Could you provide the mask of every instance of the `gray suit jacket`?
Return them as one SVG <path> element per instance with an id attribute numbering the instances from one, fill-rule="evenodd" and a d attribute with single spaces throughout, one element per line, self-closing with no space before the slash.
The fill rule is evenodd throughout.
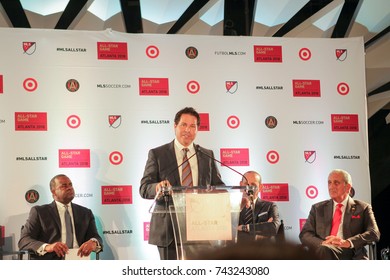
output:
<path id="1" fill-rule="evenodd" d="M 169 180 L 172 186 L 181 186 L 179 171 L 177 167 L 178 165 L 176 158 L 174 147 L 174 141 L 158 147 L 150 150 L 148 156 L 143 176 L 141 180 L 139 192 L 141 197 L 147 199 L 154 199 L 156 195 L 155 187 L 161 180 Z M 165 203 L 163 198 L 156 200 L 156 209 L 161 209 L 160 213 L 152 213 L 149 235 L 149 243 L 154 245 L 167 247 L 172 242 L 174 238 L 171 219 L 169 213 L 161 213 L 165 208 Z M 198 186 L 213 186 L 224 185 L 217 167 L 215 161 L 213 160 L 214 156 L 212 151 L 198 146 L 201 152 L 197 152 L 198 172 Z M 205 153 L 211 157 L 208 157 L 202 153 Z M 169 203 L 172 205 L 171 197 Z"/>
<path id="2" fill-rule="evenodd" d="M 31 208 L 30 213 L 25 225 L 23 226 L 18 244 L 20 250 L 29 250 L 35 252 L 45 243 L 52 243 L 61 241 L 61 223 L 60 218 L 55 201 L 51 203 L 40 206 L 35 206 Z M 77 242 L 80 245 L 92 238 L 96 238 L 103 249 L 103 242 L 97 231 L 94 215 L 91 210 L 85 207 L 72 203 L 72 209 Z M 40 256 L 36 255 L 32 258 L 41 259 L 61 259 L 53 252 Z"/>
<path id="3" fill-rule="evenodd" d="M 343 231 L 344 239 L 348 239 L 354 244 L 354 255 L 353 259 L 367 259 L 367 253 L 364 246 L 374 241 L 379 242 L 380 234 L 371 205 L 365 202 L 353 199 L 349 196 L 347 203 L 344 216 L 343 225 Z M 307 220 L 300 233 L 299 237 L 303 245 L 315 250 L 330 233 L 333 215 L 333 201 L 331 199 L 314 204 L 311 209 Z"/>
<path id="4" fill-rule="evenodd" d="M 253 233 L 253 228 L 255 228 L 255 234 L 260 235 L 266 237 L 271 237 L 275 236 L 278 232 L 281 222 L 279 216 L 279 211 L 277 205 L 273 202 L 257 199 L 255 203 L 254 212 L 255 219 L 254 220 L 254 226 L 252 223 L 250 226 L 250 232 L 246 232 L 238 231 L 237 242 L 248 241 L 253 241 L 255 236 Z M 240 225 L 244 224 L 244 211 L 240 211 L 239 224 Z M 268 222 L 268 219 L 272 217 L 273 218 L 273 222 Z"/>

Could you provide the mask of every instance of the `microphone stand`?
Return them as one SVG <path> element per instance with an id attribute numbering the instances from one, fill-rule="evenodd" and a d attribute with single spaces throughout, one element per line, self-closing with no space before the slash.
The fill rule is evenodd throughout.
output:
<path id="1" fill-rule="evenodd" d="M 170 215 L 169 203 L 170 187 L 168 186 L 163 186 L 161 190 L 160 190 L 164 198 L 165 206 L 165 210 L 167 216 L 168 212 L 169 212 Z M 166 260 L 169 260 L 169 251 L 168 236 L 168 232 L 166 234 L 166 242 L 167 246 L 166 251 Z M 168 227 L 167 226 L 167 231 L 168 231 Z"/>
<path id="2" fill-rule="evenodd" d="M 250 201 L 250 205 L 252 212 L 252 217 L 253 233 L 250 230 L 250 225 L 249 228 L 250 234 L 254 234 L 253 235 L 254 242 L 255 240 L 256 234 L 255 225 L 256 223 L 255 218 L 255 207 L 253 193 L 254 195 L 254 190 L 255 186 L 247 186 L 247 192 L 246 190 L 248 197 L 249 195 Z"/>

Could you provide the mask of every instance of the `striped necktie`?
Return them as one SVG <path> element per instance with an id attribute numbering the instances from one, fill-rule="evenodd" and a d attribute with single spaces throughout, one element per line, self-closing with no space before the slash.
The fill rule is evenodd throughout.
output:
<path id="1" fill-rule="evenodd" d="M 182 186 L 192 187 L 193 186 L 192 175 L 190 164 L 188 160 L 187 154 L 189 150 L 188 148 L 183 148 L 184 156 L 183 155 L 182 174 Z"/>
<path id="2" fill-rule="evenodd" d="M 253 213 L 251 207 L 246 207 L 242 210 L 245 211 L 244 214 L 244 222 L 245 226 L 247 224 L 251 224 L 253 221 Z"/>

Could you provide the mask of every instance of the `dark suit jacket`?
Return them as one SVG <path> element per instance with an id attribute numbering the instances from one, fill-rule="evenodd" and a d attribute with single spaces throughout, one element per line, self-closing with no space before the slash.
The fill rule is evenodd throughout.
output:
<path id="1" fill-rule="evenodd" d="M 353 199 L 349 196 L 344 214 L 343 225 L 343 231 L 344 239 L 348 239 L 354 244 L 354 255 L 353 259 L 367 259 L 367 253 L 364 246 L 373 241 L 377 242 L 380 238 L 380 234 L 371 205 L 365 202 Z M 330 233 L 333 215 L 333 200 L 326 200 L 313 205 L 311 209 L 307 220 L 300 233 L 299 237 L 303 245 L 315 250 Z"/>
<path id="2" fill-rule="evenodd" d="M 35 206 L 31 208 L 30 213 L 25 225 L 23 226 L 20 239 L 18 245 L 20 250 L 29 250 L 35 252 L 45 243 L 52 243 L 61 241 L 61 223 L 60 218 L 55 201 L 50 204 L 46 204 L 41 206 Z M 80 246 L 85 242 L 92 238 L 97 238 L 102 249 L 103 247 L 102 240 L 97 231 L 94 215 L 91 210 L 85 207 L 72 203 L 72 209 L 77 242 Z M 42 256 L 34 255 L 33 258 L 40 259 L 61 259 L 53 252 Z"/>
<path id="3" fill-rule="evenodd" d="M 149 153 L 139 191 L 142 198 L 149 199 L 154 199 L 156 195 L 155 187 L 158 182 L 168 179 L 172 186 L 181 186 L 179 171 L 177 167 L 178 165 L 176 158 L 174 147 L 174 141 L 158 147 L 150 150 Z M 165 203 L 163 198 L 156 200 L 156 209 L 161 209 L 160 213 L 152 213 L 149 235 L 149 243 L 159 246 L 167 246 L 172 242 L 174 238 L 171 220 L 169 213 L 162 213 L 165 208 Z M 198 165 L 198 186 L 213 186 L 224 185 L 214 160 L 214 156 L 212 151 L 199 146 L 200 152 L 196 154 Z M 202 153 L 205 153 L 211 157 L 208 157 Z"/>
<path id="4" fill-rule="evenodd" d="M 279 229 L 281 222 L 279 216 L 279 211 L 277 206 L 275 203 L 259 199 L 257 199 L 255 203 L 254 214 L 255 218 L 254 223 L 250 225 L 250 232 L 246 232 L 238 231 L 237 242 L 248 241 L 253 241 L 256 235 L 260 235 L 264 237 L 272 237 L 276 235 Z M 239 218 L 239 225 L 244 225 L 244 212 L 246 212 L 241 210 Z M 272 222 L 267 222 L 270 217 L 274 218 Z M 255 227 L 255 236 L 253 231 Z"/>

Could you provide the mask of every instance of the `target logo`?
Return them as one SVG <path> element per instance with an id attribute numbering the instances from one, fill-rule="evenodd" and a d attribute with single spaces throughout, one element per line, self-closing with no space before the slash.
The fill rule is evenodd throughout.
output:
<path id="1" fill-rule="evenodd" d="M 311 199 L 313 199 L 317 197 L 318 195 L 318 189 L 314 186 L 308 186 L 306 189 L 306 196 Z"/>
<path id="2" fill-rule="evenodd" d="M 227 124 L 230 128 L 235 129 L 240 126 L 240 121 L 238 117 L 234 116 L 230 116 L 227 120 Z"/>
<path id="3" fill-rule="evenodd" d="M 337 90 L 340 95 L 346 95 L 348 94 L 350 89 L 349 88 L 348 84 L 346 83 L 340 83 L 339 85 L 338 83 Z"/>
<path id="4" fill-rule="evenodd" d="M 31 92 L 36 90 L 38 86 L 38 84 L 36 80 L 32 78 L 28 78 L 24 80 L 23 85 L 24 89 L 27 91 Z"/>
<path id="5" fill-rule="evenodd" d="M 299 52 L 299 56 L 302 60 L 306 61 L 310 59 L 311 57 L 311 53 L 309 49 L 307 48 L 302 48 Z"/>
<path id="6" fill-rule="evenodd" d="M 146 50 L 146 54 L 148 57 L 153 59 L 158 57 L 159 55 L 159 51 L 158 47 L 154 46 L 148 46 Z"/>
<path id="7" fill-rule="evenodd" d="M 67 124 L 69 127 L 74 129 L 79 127 L 81 123 L 81 119 L 76 115 L 72 115 L 67 118 Z"/>
<path id="8" fill-rule="evenodd" d="M 266 158 L 267 156 L 267 161 L 271 163 L 272 164 L 276 164 L 279 160 L 279 154 L 275 151 L 273 150 L 268 152 Z"/>
<path id="9" fill-rule="evenodd" d="M 123 156 L 120 152 L 116 151 L 112 152 L 109 156 L 109 159 L 111 163 L 111 164 L 116 165 L 117 165 L 121 164 L 123 160 Z"/>
<path id="10" fill-rule="evenodd" d="M 199 92 L 200 88 L 200 86 L 198 82 L 193 80 L 187 83 L 187 91 L 191 93 L 191 94 L 195 94 Z"/>

